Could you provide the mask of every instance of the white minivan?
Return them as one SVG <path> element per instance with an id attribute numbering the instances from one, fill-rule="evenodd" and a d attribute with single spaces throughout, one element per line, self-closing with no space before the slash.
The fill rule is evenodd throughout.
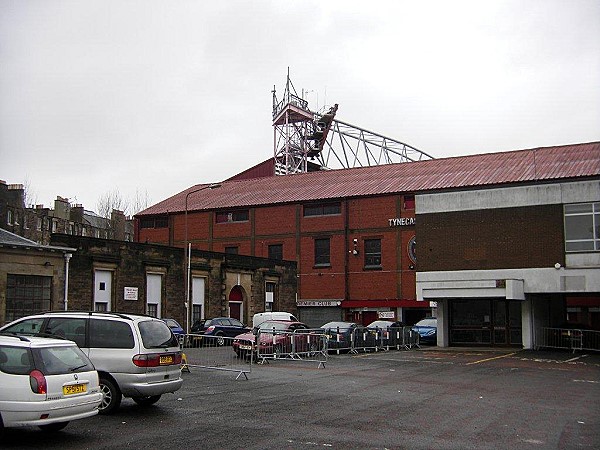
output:
<path id="1" fill-rule="evenodd" d="M 258 313 L 253 316 L 253 329 L 257 327 L 262 323 L 269 320 L 278 320 L 287 321 L 300 322 L 295 316 L 288 312 L 282 312 L 276 311 L 278 312 L 268 312 Z"/>

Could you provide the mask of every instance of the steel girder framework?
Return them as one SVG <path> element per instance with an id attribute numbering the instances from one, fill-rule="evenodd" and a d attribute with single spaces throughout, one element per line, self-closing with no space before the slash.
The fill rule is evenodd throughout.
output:
<path id="1" fill-rule="evenodd" d="M 434 159 L 430 155 L 402 142 L 336 119 L 338 104 L 328 109 L 324 107 L 322 113 L 316 113 L 310 110 L 307 101 L 297 93 L 290 79 L 288 70 L 285 90 L 281 99 L 277 98 L 275 88 L 273 90 L 273 113 L 275 175 L 283 175 L 309 171 L 309 161 L 323 169 L 333 169 L 363 167 Z"/>
<path id="2" fill-rule="evenodd" d="M 330 133 L 322 150 L 315 158 L 322 167 L 327 169 L 363 167 L 425 160 L 434 158 L 432 156 L 398 140 L 334 119 L 332 125 Z"/>

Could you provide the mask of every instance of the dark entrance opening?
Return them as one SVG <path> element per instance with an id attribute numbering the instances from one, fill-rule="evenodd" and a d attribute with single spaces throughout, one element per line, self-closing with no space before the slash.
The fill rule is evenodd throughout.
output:
<path id="1" fill-rule="evenodd" d="M 474 345 L 497 346 L 522 346 L 521 309 L 521 302 L 502 299 L 452 299 L 450 303 L 450 332 L 449 341 L 450 345 Z"/>

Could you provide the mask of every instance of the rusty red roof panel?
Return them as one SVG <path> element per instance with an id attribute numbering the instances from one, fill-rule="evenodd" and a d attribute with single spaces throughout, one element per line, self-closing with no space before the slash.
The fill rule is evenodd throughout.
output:
<path id="1" fill-rule="evenodd" d="M 271 204 L 314 201 L 337 198 L 371 196 L 407 192 L 415 193 L 448 189 L 457 189 L 481 186 L 487 186 L 600 176 L 600 142 L 589 143 L 447 158 L 360 168 L 313 172 L 293 175 L 265 177 L 245 180 L 223 182 L 219 189 L 207 189 L 188 195 L 188 211 L 255 206 Z M 185 198 L 188 193 L 208 185 L 196 185 L 152 206 L 138 214 L 138 216 L 181 212 L 185 211 Z"/>

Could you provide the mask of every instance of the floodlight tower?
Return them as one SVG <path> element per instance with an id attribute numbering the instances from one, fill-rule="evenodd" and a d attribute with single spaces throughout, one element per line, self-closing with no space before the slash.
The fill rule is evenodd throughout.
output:
<path id="1" fill-rule="evenodd" d="M 274 157 L 275 161 L 275 175 L 284 175 L 309 171 L 307 158 L 314 158 L 322 150 L 337 109 L 337 104 L 324 114 L 317 114 L 309 110 L 308 102 L 298 95 L 291 81 L 288 70 L 285 90 L 281 99 L 277 99 L 275 87 L 272 92 L 273 96 Z"/>
<path id="2" fill-rule="evenodd" d="M 288 70 L 286 86 L 282 99 L 278 100 L 274 87 L 273 92 L 273 114 L 275 175 L 283 175 L 318 170 L 363 167 L 434 159 L 432 156 L 403 142 L 336 119 L 338 105 L 328 108 L 324 107 L 322 112 L 312 112 L 308 107 L 308 102 L 298 95 L 290 79 Z"/>

